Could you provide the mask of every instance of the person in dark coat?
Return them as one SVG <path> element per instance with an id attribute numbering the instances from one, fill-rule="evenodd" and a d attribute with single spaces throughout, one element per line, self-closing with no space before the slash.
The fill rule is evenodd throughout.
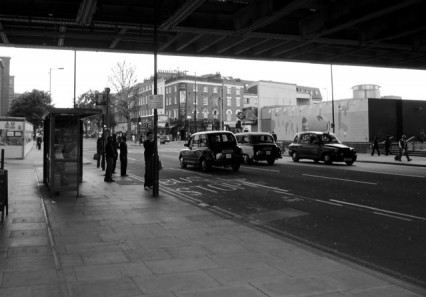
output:
<path id="1" fill-rule="evenodd" d="M 385 150 L 385 155 L 393 155 L 391 151 L 390 152 L 391 142 L 392 137 L 388 135 L 387 137 L 386 135 L 386 138 L 384 142 Z"/>
<path id="2" fill-rule="evenodd" d="M 38 133 L 36 140 L 36 145 L 38 150 L 41 150 L 42 138 L 43 137 L 39 134 Z"/>
<path id="3" fill-rule="evenodd" d="M 114 182 L 113 178 L 112 180 L 113 165 L 115 154 L 115 149 L 113 143 L 113 137 L 111 136 L 109 136 L 107 140 L 107 143 L 105 147 L 106 163 L 106 171 L 104 181 L 107 182 Z"/>
<path id="4" fill-rule="evenodd" d="M 127 168 L 127 155 L 128 151 L 127 147 L 126 138 L 124 135 L 121 139 L 120 145 L 119 150 L 120 148 L 120 154 L 121 172 L 121 176 L 127 176 L 127 172 L 126 174 Z"/>
<path id="5" fill-rule="evenodd" d="M 97 163 L 97 168 L 99 168 L 101 163 L 101 159 L 103 154 L 103 139 L 102 137 L 98 137 L 97 142 L 97 156 L 98 154 Z"/>
<path id="6" fill-rule="evenodd" d="M 143 143 L 145 151 L 144 150 L 145 170 L 145 177 L 144 186 L 145 190 L 148 190 L 152 188 L 154 184 L 154 172 L 153 168 L 154 162 L 154 156 L 155 148 L 154 137 L 153 133 L 149 131 L 146 135 L 148 137 L 147 138 Z"/>
<path id="7" fill-rule="evenodd" d="M 397 158 L 394 160 L 402 161 L 402 155 L 405 154 L 407 161 L 411 161 L 412 160 L 409 156 L 408 149 L 408 141 L 406 135 L 402 135 L 402 137 L 399 141 L 398 143 L 399 145 L 399 153 L 398 158 Z"/>
<path id="8" fill-rule="evenodd" d="M 114 157 L 113 164 L 112 173 L 116 173 L 116 167 L 118 156 L 119 141 L 118 143 L 117 138 L 117 137 L 115 133 L 112 136 L 113 140 L 112 142 L 114 150 Z"/>
<path id="9" fill-rule="evenodd" d="M 377 150 L 378 157 L 379 155 L 380 157 L 380 153 L 379 146 L 378 137 L 375 137 L 372 145 L 372 149 L 371 156 L 374 156 L 374 152 Z"/>

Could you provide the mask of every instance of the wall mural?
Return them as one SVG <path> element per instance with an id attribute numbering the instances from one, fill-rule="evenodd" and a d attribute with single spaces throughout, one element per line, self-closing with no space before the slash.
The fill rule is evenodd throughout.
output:
<path id="1" fill-rule="evenodd" d="M 270 109 L 271 117 L 271 128 L 277 135 L 279 140 L 285 140 L 289 141 L 293 140 L 295 134 L 302 131 L 327 131 L 332 132 L 332 106 L 330 100 L 322 103 L 298 106 L 289 106 Z M 368 99 L 351 99 L 349 100 L 342 100 L 334 101 L 335 125 L 335 134 L 341 141 L 362 142 L 368 141 L 369 137 L 368 132 Z"/>

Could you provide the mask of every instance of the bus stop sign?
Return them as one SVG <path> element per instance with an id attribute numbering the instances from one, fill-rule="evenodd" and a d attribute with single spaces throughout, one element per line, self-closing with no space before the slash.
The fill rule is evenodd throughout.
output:
<path id="1" fill-rule="evenodd" d="M 163 108 L 163 95 L 161 94 L 159 95 L 149 95 L 148 98 L 148 109 L 159 109 Z"/>

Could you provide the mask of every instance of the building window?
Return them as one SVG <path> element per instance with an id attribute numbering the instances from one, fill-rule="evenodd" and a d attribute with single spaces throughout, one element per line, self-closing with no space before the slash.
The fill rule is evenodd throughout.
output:
<path id="1" fill-rule="evenodd" d="M 213 100 L 213 106 L 218 106 L 218 101 L 219 101 L 217 97 L 214 97 Z"/>
<path id="2" fill-rule="evenodd" d="M 231 106 L 232 104 L 232 97 L 227 97 L 227 106 Z"/>
<path id="3" fill-rule="evenodd" d="M 207 109 L 203 109 L 203 117 L 204 119 L 208 119 L 209 111 Z"/>
<path id="4" fill-rule="evenodd" d="M 227 95 L 232 94 L 231 89 L 231 87 L 227 87 L 227 94 L 229 94 Z"/>
<path id="5" fill-rule="evenodd" d="M 232 111 L 231 110 L 227 110 L 226 115 L 227 120 L 228 122 L 232 121 Z"/>
<path id="6" fill-rule="evenodd" d="M 217 109 L 214 109 L 212 112 L 213 119 L 218 119 L 218 115 L 219 113 Z"/>
<path id="7" fill-rule="evenodd" d="M 218 87 L 213 87 L 213 93 L 217 94 L 218 92 Z"/>
<path id="8" fill-rule="evenodd" d="M 241 101 L 241 100 L 238 96 L 236 99 L 236 106 L 239 107 L 240 107 Z"/>
<path id="9" fill-rule="evenodd" d="M 238 87 L 236 90 L 236 95 L 240 95 L 240 89 Z"/>
<path id="10" fill-rule="evenodd" d="M 208 105 L 208 98 L 209 97 L 205 96 L 203 98 L 203 105 Z"/>
<path id="11" fill-rule="evenodd" d="M 206 86 L 203 87 L 203 92 L 206 93 L 208 93 L 208 87 Z"/>

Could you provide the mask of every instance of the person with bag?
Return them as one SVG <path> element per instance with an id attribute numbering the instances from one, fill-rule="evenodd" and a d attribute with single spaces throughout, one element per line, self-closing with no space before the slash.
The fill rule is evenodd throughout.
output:
<path id="1" fill-rule="evenodd" d="M 408 151 L 408 143 L 407 139 L 405 135 L 402 135 L 401 140 L 400 138 L 398 145 L 399 143 L 399 151 L 398 158 L 397 158 L 394 160 L 402 161 L 402 156 L 404 152 L 407 159 L 407 161 L 411 161 L 412 160 L 409 156 Z"/>
<path id="2" fill-rule="evenodd" d="M 148 131 L 146 135 L 147 139 L 143 142 L 144 148 L 145 171 L 145 175 L 144 188 L 146 190 L 152 189 L 154 184 L 154 170 L 153 166 L 154 162 L 154 155 L 155 149 L 154 136 L 152 132 Z"/>

